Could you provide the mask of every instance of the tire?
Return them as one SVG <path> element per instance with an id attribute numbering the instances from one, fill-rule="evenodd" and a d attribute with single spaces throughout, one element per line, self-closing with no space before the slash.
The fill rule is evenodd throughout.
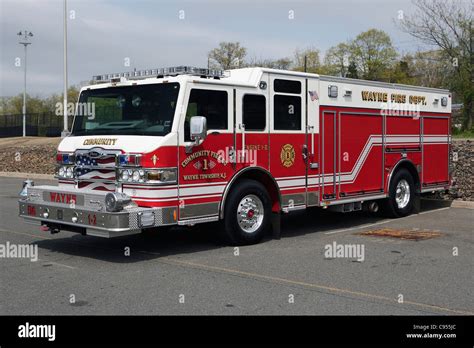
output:
<path id="1" fill-rule="evenodd" d="M 223 225 L 221 236 L 224 241 L 228 244 L 235 245 L 249 245 L 258 243 L 269 230 L 271 223 L 271 202 L 270 197 L 264 186 L 255 180 L 243 180 L 233 188 L 228 197 L 225 206 Z"/>
<path id="2" fill-rule="evenodd" d="M 415 190 L 414 179 L 407 169 L 402 168 L 396 172 L 390 183 L 389 196 L 386 202 L 385 211 L 386 215 L 396 218 L 410 215 L 413 212 L 415 199 Z"/>

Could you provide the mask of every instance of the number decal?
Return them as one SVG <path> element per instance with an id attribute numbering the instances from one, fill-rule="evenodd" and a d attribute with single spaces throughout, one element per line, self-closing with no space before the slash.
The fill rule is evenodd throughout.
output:
<path id="1" fill-rule="evenodd" d="M 88 219 L 89 225 L 93 225 L 95 226 L 97 222 L 96 219 L 96 215 L 94 214 L 88 214 Z"/>

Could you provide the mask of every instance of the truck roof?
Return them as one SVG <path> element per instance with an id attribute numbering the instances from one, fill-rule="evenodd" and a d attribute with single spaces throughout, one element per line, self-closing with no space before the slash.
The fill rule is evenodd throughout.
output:
<path id="1" fill-rule="evenodd" d="M 194 74 L 181 74 L 166 76 L 146 76 L 142 78 L 120 78 L 117 82 L 109 81 L 105 81 L 90 85 L 84 86 L 81 90 L 120 86 L 150 84 L 168 82 L 193 82 L 235 86 L 242 87 L 258 87 L 264 73 L 293 77 L 299 77 L 344 84 L 358 85 L 406 90 L 419 91 L 430 93 L 449 93 L 450 90 L 418 86 L 375 81 L 323 75 L 316 74 L 297 71 L 282 70 L 258 67 L 251 67 L 228 70 L 224 71 L 222 76 L 202 76 Z"/>

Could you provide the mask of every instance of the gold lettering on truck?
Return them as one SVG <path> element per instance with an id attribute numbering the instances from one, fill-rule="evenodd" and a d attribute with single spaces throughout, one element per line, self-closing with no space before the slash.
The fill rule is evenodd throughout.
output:
<path id="1" fill-rule="evenodd" d="M 223 157 L 220 153 L 208 150 L 200 150 L 190 155 L 183 160 L 181 164 L 184 169 L 189 163 L 198 158 L 203 157 L 209 157 L 213 158 L 217 160 L 217 162 L 221 163 L 226 166 L 226 162 Z"/>
<path id="2" fill-rule="evenodd" d="M 365 101 L 385 102 L 387 102 L 388 96 L 388 94 L 383 92 L 365 91 L 363 91 L 361 92 L 362 96 L 362 100 Z"/>
<path id="3" fill-rule="evenodd" d="M 409 104 L 423 105 L 427 105 L 427 101 L 425 96 L 415 95 L 408 95 L 400 93 L 392 93 L 389 95 L 388 93 L 375 91 L 363 90 L 361 94 L 362 101 L 369 102 L 379 102 L 388 103 L 386 102 L 401 104 L 405 104 L 409 101 Z"/>
<path id="4" fill-rule="evenodd" d="M 89 139 L 85 139 L 83 143 L 83 145 L 114 145 L 116 144 L 117 138 L 91 138 Z"/>

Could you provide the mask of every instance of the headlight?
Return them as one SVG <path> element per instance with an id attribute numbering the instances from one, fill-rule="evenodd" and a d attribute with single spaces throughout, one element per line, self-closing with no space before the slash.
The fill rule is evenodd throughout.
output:
<path id="1" fill-rule="evenodd" d="M 58 177 L 66 179 L 70 179 L 74 178 L 74 167 L 72 166 L 59 166 L 57 172 Z"/>
<path id="2" fill-rule="evenodd" d="M 146 182 L 153 183 L 175 183 L 177 180 L 177 168 L 170 168 L 147 170 L 141 169 L 127 168 L 125 169 L 119 169 L 118 174 L 118 178 L 120 182 L 129 183 L 142 183 Z"/>
<path id="3" fill-rule="evenodd" d="M 138 183 L 143 182 L 145 181 L 144 177 L 145 173 L 143 170 L 133 169 L 119 169 L 118 176 L 119 181 L 123 182 Z"/>
<path id="4" fill-rule="evenodd" d="M 105 203 L 107 211 L 112 212 L 120 211 L 125 205 L 130 203 L 131 201 L 130 197 L 127 195 L 123 193 L 114 192 L 110 192 L 106 194 L 105 199 Z"/>
<path id="5" fill-rule="evenodd" d="M 139 182 L 140 180 L 140 174 L 138 170 L 134 170 L 132 176 L 132 180 L 135 182 Z"/>
<path id="6" fill-rule="evenodd" d="M 66 177 L 69 178 L 73 178 L 73 167 L 69 166 L 68 168 L 67 166 L 66 173 Z"/>
<path id="7" fill-rule="evenodd" d="M 123 170 L 120 175 L 121 182 L 122 181 L 127 182 L 129 179 L 129 175 L 128 170 Z"/>

